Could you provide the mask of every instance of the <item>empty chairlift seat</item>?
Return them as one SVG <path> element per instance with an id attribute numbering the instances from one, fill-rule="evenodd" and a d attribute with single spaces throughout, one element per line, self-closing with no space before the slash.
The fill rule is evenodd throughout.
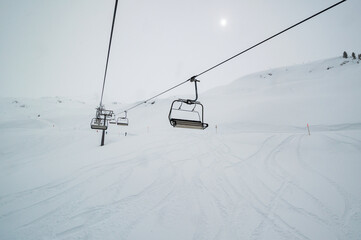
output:
<path id="1" fill-rule="evenodd" d="M 116 124 L 117 123 L 115 117 L 114 113 L 109 121 L 109 124 Z"/>
<path id="2" fill-rule="evenodd" d="M 170 123 L 173 127 L 184 128 L 198 129 L 202 129 L 202 130 L 208 127 L 208 124 L 203 122 L 203 109 L 203 105 L 199 102 L 194 102 L 190 103 L 183 99 L 181 99 L 173 101 L 169 115 L 169 119 Z"/>
<path id="3" fill-rule="evenodd" d="M 96 117 L 91 120 L 91 129 L 102 130 L 107 130 L 108 126 L 108 121 L 111 120 L 113 115 L 114 115 L 112 110 L 106 110 L 103 105 L 100 105 L 96 110 Z"/>
<path id="4" fill-rule="evenodd" d="M 193 76 L 190 81 L 195 83 L 195 87 L 196 97 L 194 100 L 186 99 L 182 99 L 174 100 L 171 105 L 170 111 L 168 117 L 170 124 L 174 127 L 182 128 L 199 129 L 203 130 L 207 128 L 208 124 L 204 122 L 204 108 L 202 104 L 198 101 L 197 85 L 198 79 L 197 81 Z"/>
<path id="5" fill-rule="evenodd" d="M 116 123 L 118 124 L 116 125 L 123 126 L 128 126 L 129 122 L 128 118 L 127 117 L 127 113 L 128 112 L 124 111 L 124 116 L 122 116 L 118 117 Z"/>
<path id="6" fill-rule="evenodd" d="M 103 119 L 99 118 L 93 118 L 91 122 L 91 129 L 102 130 L 107 130 L 108 126 L 107 121 Z"/>

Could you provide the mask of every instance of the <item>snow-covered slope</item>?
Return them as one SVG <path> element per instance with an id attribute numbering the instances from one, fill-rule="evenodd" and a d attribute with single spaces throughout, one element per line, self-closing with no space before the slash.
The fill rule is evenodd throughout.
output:
<path id="1" fill-rule="evenodd" d="M 129 112 L 130 127 L 109 126 L 105 147 L 99 147 L 101 133 L 90 129 L 89 124 L 96 105 L 62 98 L 24 99 L 0 99 L 0 235 L 0 239 L 228 239 L 359 239 L 361 235 L 361 65 L 355 60 L 335 58 L 303 65 L 281 68 L 246 76 L 226 86 L 201 94 L 200 99 L 205 107 L 205 120 L 211 125 L 204 131 L 171 128 L 167 120 L 171 99 L 156 100 L 155 104 L 146 104 Z M 123 105 L 107 104 L 108 108 L 118 110 Z M 311 136 L 307 131 L 306 124 L 310 124 Z M 198 85 L 206 84 L 206 77 Z"/>

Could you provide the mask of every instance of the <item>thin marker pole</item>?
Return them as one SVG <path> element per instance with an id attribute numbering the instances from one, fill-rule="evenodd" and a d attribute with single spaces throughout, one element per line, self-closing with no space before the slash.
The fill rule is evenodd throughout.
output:
<path id="1" fill-rule="evenodd" d="M 309 124 L 307 122 L 308 135 L 310 135 L 310 133 Z"/>

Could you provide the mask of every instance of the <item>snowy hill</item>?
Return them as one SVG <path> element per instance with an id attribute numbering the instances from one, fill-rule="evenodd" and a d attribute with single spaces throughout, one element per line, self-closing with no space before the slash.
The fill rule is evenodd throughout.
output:
<path id="1" fill-rule="evenodd" d="M 129 112 L 130 127 L 109 126 L 105 147 L 99 147 L 101 133 L 90 129 L 89 123 L 95 112 L 95 104 L 61 98 L 23 99 L 0 98 L 0 142 L 0 239 L 230 239 L 359 239 L 361 235 L 361 65 L 357 60 L 334 58 L 307 64 L 270 70 L 241 78 L 228 85 L 200 94 L 200 101 L 205 105 L 205 121 L 211 125 L 205 131 L 171 128 L 167 118 L 172 99 L 160 99 Z M 106 104 L 109 109 L 119 110 L 124 105 Z M 306 124 L 310 124 L 311 136 L 307 131 Z M 206 84 L 206 76 L 199 85 Z"/>

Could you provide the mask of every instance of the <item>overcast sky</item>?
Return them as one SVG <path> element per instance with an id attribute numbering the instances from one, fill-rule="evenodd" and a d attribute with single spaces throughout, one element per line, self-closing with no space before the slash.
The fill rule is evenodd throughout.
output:
<path id="1" fill-rule="evenodd" d="M 183 0 L 119 0 L 107 78 L 104 96 L 106 101 L 118 101 L 128 103 L 146 99 L 197 74 L 264 39 L 309 16 L 337 2 L 336 0 Z M 100 99 L 105 64 L 115 0 L 0 0 L 0 96 L 29 97 L 62 96 L 80 99 Z M 256 71 L 265 70 L 276 67 L 303 63 L 330 57 L 341 56 L 343 51 L 361 53 L 361 22 L 360 18 L 361 0 L 350 0 L 329 11 L 212 71 L 201 76 L 199 86 L 200 92 L 229 83 L 240 77 Z M 169 94 L 182 97 L 182 94 L 193 91 L 193 86 L 186 84 Z"/>

